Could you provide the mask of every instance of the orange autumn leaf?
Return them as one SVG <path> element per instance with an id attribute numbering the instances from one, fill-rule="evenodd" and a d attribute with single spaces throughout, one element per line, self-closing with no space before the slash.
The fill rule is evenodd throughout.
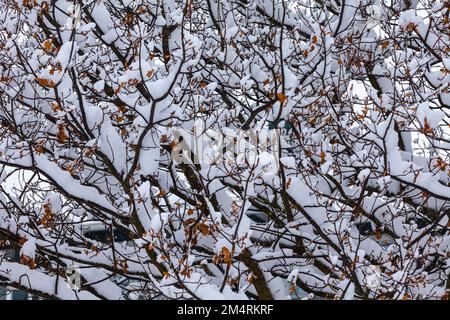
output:
<path id="1" fill-rule="evenodd" d="M 57 138 L 59 143 L 63 143 L 69 139 L 69 138 L 66 133 L 65 129 L 65 125 L 64 124 L 60 124 L 58 125 L 58 129 Z"/>
<path id="2" fill-rule="evenodd" d="M 52 222 L 54 218 L 54 214 L 48 209 L 46 209 L 45 212 L 44 216 L 40 219 L 39 224 L 45 227 L 46 228 L 51 227 L 51 222 Z M 44 206 L 45 208 L 45 205 Z"/>
<path id="3" fill-rule="evenodd" d="M 44 145 L 39 144 L 35 146 L 35 150 L 38 155 L 41 154 L 43 154 L 45 150 L 46 149 L 42 146 Z"/>
<path id="4" fill-rule="evenodd" d="M 54 102 L 52 103 L 51 104 L 53 112 L 62 111 L 62 109 L 60 105 L 58 103 Z"/>
<path id="5" fill-rule="evenodd" d="M 411 32 L 415 30 L 417 26 L 415 23 L 411 22 L 407 25 L 406 30 L 409 32 Z"/>
<path id="6" fill-rule="evenodd" d="M 35 269 L 36 267 L 36 265 L 35 260 L 25 255 L 21 255 L 19 263 L 26 265 L 31 269 Z"/>
<path id="7" fill-rule="evenodd" d="M 128 79 L 128 84 L 131 86 L 136 86 L 139 82 L 139 80 L 137 79 L 130 79 L 129 81 Z"/>
<path id="8" fill-rule="evenodd" d="M 195 223 L 195 219 L 191 218 L 188 219 L 184 221 L 183 220 L 183 224 L 186 226 L 190 226 L 188 225 Z"/>
<path id="9" fill-rule="evenodd" d="M 120 105 L 119 104 L 118 109 L 120 112 L 124 113 L 128 110 L 127 109 L 125 105 Z"/>
<path id="10" fill-rule="evenodd" d="M 208 226 L 202 223 L 198 225 L 198 229 L 200 229 L 200 232 L 203 233 L 201 234 L 205 236 L 209 234 L 210 234 L 210 230 L 209 230 Z"/>
<path id="11" fill-rule="evenodd" d="M 177 142 L 174 140 L 170 142 L 170 145 L 173 150 L 177 145 Z"/>
<path id="12" fill-rule="evenodd" d="M 277 97 L 281 104 L 283 104 L 287 99 L 286 95 L 283 93 L 279 93 L 278 92 Z"/>
<path id="13" fill-rule="evenodd" d="M 52 88 L 55 87 L 55 84 L 53 80 L 50 80 L 42 78 L 38 78 L 36 79 L 37 81 L 41 86 L 48 87 Z"/>
<path id="14" fill-rule="evenodd" d="M 310 150 L 306 150 L 305 153 L 305 154 L 307 158 L 311 158 L 312 156 L 312 152 Z"/>
<path id="15" fill-rule="evenodd" d="M 128 12 L 124 20 L 125 24 L 128 24 L 126 25 L 131 26 L 133 22 L 133 14 L 130 12 Z"/>
<path id="16" fill-rule="evenodd" d="M 229 264 L 233 261 L 232 260 L 231 254 L 228 248 L 226 247 L 222 247 L 221 252 L 222 258 L 223 256 L 223 261 L 228 264 Z"/>
<path id="17" fill-rule="evenodd" d="M 121 127 L 119 130 L 120 135 L 122 136 L 126 136 L 128 133 L 126 129 L 127 128 Z"/>
<path id="18" fill-rule="evenodd" d="M 321 151 L 320 158 L 321 158 L 321 162 L 319 163 L 324 164 L 325 162 L 326 153 L 323 151 Z"/>
<path id="19" fill-rule="evenodd" d="M 52 52 L 52 39 L 49 39 L 45 41 L 44 40 L 43 45 L 44 51 L 49 52 L 47 53 Z"/>
<path id="20" fill-rule="evenodd" d="M 74 169 L 72 165 L 70 163 L 67 167 L 67 171 L 71 174 L 73 174 Z"/>
<path id="21" fill-rule="evenodd" d="M 41 3 L 42 11 L 47 12 L 48 12 L 49 6 L 48 8 L 48 3 L 45 1 L 44 1 Z"/>
<path id="22" fill-rule="evenodd" d="M 424 122 L 423 126 L 422 133 L 427 134 L 433 134 L 433 128 L 431 128 L 428 122 L 428 121 L 427 117 L 424 117 Z"/>
<path id="23" fill-rule="evenodd" d="M 192 271 L 192 269 L 187 267 L 183 269 L 180 273 L 180 274 L 189 278 L 190 278 Z"/>
<path id="24" fill-rule="evenodd" d="M 290 293 L 295 293 L 297 289 L 297 287 L 295 283 L 294 283 L 290 285 L 289 290 Z"/>

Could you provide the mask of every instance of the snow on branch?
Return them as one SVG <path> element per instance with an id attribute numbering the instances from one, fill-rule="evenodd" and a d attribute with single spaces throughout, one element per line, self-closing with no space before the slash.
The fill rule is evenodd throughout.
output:
<path id="1" fill-rule="evenodd" d="M 427 0 L 402 1 L 342 0 L 165 0 L 27 1 L 1 0 L 0 5 L 0 285 L 47 299 L 449 299 L 450 249 L 450 51 L 448 2 Z"/>

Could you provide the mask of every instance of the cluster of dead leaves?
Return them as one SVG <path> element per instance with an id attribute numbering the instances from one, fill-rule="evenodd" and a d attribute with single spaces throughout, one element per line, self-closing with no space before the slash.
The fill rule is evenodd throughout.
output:
<path id="1" fill-rule="evenodd" d="M 433 135 L 434 131 L 434 129 L 429 126 L 428 120 L 425 116 L 424 121 L 423 127 L 421 131 L 421 132 L 426 135 Z"/>
<path id="2" fill-rule="evenodd" d="M 58 124 L 58 128 L 57 139 L 59 143 L 63 143 L 67 141 L 69 138 L 66 132 L 66 126 L 63 124 Z"/>
<path id="3" fill-rule="evenodd" d="M 46 39 L 42 44 L 43 50 L 47 53 L 53 53 L 56 49 L 53 45 L 53 40 L 51 39 Z"/>
<path id="4" fill-rule="evenodd" d="M 229 265 L 232 263 L 232 255 L 230 251 L 227 247 L 222 247 L 220 252 L 219 255 L 215 255 L 212 260 L 213 260 L 213 263 L 217 264 L 221 262 L 225 263 Z"/>
<path id="5" fill-rule="evenodd" d="M 447 164 L 441 157 L 437 157 L 436 162 L 435 168 L 439 168 L 441 171 L 445 171 L 446 170 Z"/>
<path id="6" fill-rule="evenodd" d="M 46 228 L 52 227 L 54 220 L 55 216 L 51 209 L 51 204 L 49 203 L 45 203 L 43 206 L 44 210 L 44 214 L 42 218 L 39 220 L 39 224 L 44 226 Z"/>
<path id="7" fill-rule="evenodd" d="M 287 96 L 283 93 L 279 93 L 278 92 L 277 97 L 280 102 L 282 106 L 287 99 Z"/>
<path id="8" fill-rule="evenodd" d="M 20 263 L 26 265 L 31 269 L 35 269 L 36 267 L 36 265 L 35 260 L 25 255 L 21 255 L 20 259 Z"/>
<path id="9" fill-rule="evenodd" d="M 44 87 L 53 88 L 55 87 L 55 82 L 52 80 L 47 79 L 43 78 L 36 78 L 36 80 L 39 84 L 40 85 Z"/>

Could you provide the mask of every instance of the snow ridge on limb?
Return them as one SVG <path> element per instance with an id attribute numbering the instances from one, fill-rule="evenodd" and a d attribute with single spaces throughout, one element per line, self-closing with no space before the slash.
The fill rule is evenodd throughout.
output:
<path id="1" fill-rule="evenodd" d="M 448 299 L 450 179 L 449 137 L 449 46 L 447 2 L 423 0 L 386 2 L 366 0 L 317 1 L 305 0 L 180 0 L 20 1 L 4 0 L 0 5 L 0 283 L 49 299 L 318 299 Z M 70 285 L 72 268 L 78 271 L 79 288 Z M 17 250 L 20 261 L 8 261 L 7 249 Z"/>

